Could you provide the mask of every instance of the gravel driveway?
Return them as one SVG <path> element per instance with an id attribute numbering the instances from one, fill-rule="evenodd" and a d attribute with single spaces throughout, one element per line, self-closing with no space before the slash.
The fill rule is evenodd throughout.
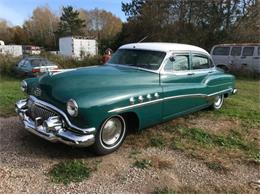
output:
<path id="1" fill-rule="evenodd" d="M 195 158 L 191 158 L 179 151 L 165 149 L 161 150 L 157 148 L 149 147 L 144 149 L 140 148 L 140 153 L 137 158 L 143 158 L 154 159 L 160 162 L 167 162 L 169 166 L 154 166 L 147 169 L 139 169 L 132 166 L 135 159 L 129 157 L 134 145 L 128 137 L 126 143 L 116 152 L 107 156 L 97 157 L 93 156 L 87 149 L 72 148 L 61 144 L 53 144 L 39 138 L 25 131 L 22 126 L 17 117 L 11 117 L 9 118 L 0 118 L 0 164 L 0 193 L 103 193 L 150 193 L 154 191 L 156 187 L 161 188 L 168 187 L 168 188 L 181 190 L 185 192 L 223 193 L 228 192 L 253 193 L 259 193 L 258 189 L 250 187 L 249 182 L 254 181 L 260 178 L 258 166 L 242 164 L 239 162 L 233 162 L 231 170 L 227 173 L 220 173 L 210 169 L 200 160 Z M 78 183 L 72 183 L 67 185 L 52 183 L 47 174 L 53 165 L 68 159 L 82 159 L 88 163 L 93 163 L 98 160 L 100 162 L 97 167 L 97 171 L 93 172 L 90 178 Z"/>

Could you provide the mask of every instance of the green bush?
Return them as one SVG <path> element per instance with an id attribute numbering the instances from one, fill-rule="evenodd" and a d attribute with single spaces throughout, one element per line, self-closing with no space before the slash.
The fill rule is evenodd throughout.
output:
<path id="1" fill-rule="evenodd" d="M 83 161 L 79 160 L 73 160 L 71 161 L 61 162 L 53 166 L 53 167 L 49 172 L 49 176 L 51 177 L 51 181 L 55 182 L 56 183 L 62 183 L 66 185 L 72 182 L 80 182 L 87 178 L 89 178 L 92 171 L 92 169 L 86 166 Z"/>
<path id="2" fill-rule="evenodd" d="M 21 61 L 21 57 L 13 57 L 10 55 L 4 55 L 0 54 L 0 74 L 3 75 L 11 75 L 14 67 L 19 61 L 20 59 Z"/>

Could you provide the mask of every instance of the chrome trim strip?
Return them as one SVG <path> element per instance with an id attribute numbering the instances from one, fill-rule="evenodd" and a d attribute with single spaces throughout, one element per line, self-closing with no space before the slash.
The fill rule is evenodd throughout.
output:
<path id="1" fill-rule="evenodd" d="M 138 70 L 142 70 L 145 71 L 159 74 L 160 71 L 159 70 L 160 66 L 157 70 L 152 70 L 144 68 L 132 66 L 127 65 L 113 64 L 108 63 L 105 65 L 109 66 L 122 67 L 130 68 Z"/>
<path id="2" fill-rule="evenodd" d="M 78 130 L 84 133 L 92 133 L 96 131 L 96 129 L 94 128 L 90 128 L 84 129 L 76 126 L 72 124 L 64 112 L 56 107 L 46 102 L 40 100 L 33 96 L 29 96 L 29 98 L 33 100 L 35 104 L 39 105 L 38 106 L 51 109 L 57 112 L 63 116 L 69 126 L 74 129 Z"/>
<path id="3" fill-rule="evenodd" d="M 119 112 L 127 110 L 133 108 L 149 104 L 157 103 L 158 102 L 163 101 L 163 99 L 155 99 L 157 100 L 148 101 L 150 102 L 145 102 L 133 105 L 126 106 L 124 107 L 118 108 L 108 111 L 108 113 L 115 112 Z"/>
<path id="4" fill-rule="evenodd" d="M 185 95 L 171 96 L 154 100 L 146 102 L 144 102 L 136 104 L 123 107 L 119 108 L 111 109 L 113 110 L 108 111 L 108 113 L 115 112 L 120 112 L 137 107 L 143 106 L 149 104 L 153 104 L 158 102 L 165 101 L 172 99 L 186 98 L 199 97 L 207 98 L 210 97 L 215 96 L 215 95 L 227 92 L 231 92 L 234 90 L 231 88 L 224 90 L 207 95 L 208 94 L 189 94 Z"/>

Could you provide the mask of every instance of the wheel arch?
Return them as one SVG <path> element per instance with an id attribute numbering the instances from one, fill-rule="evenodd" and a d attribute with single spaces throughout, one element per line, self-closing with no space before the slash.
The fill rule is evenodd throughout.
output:
<path id="1" fill-rule="evenodd" d="M 120 114 L 124 119 L 126 124 L 126 128 L 128 132 L 134 132 L 139 130 L 140 126 L 140 120 L 138 116 L 135 112 L 125 112 Z"/>

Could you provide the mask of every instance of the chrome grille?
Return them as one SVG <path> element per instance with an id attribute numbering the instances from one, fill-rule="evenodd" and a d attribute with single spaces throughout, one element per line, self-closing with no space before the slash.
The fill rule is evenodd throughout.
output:
<path id="1" fill-rule="evenodd" d="M 58 115 L 54 112 L 45 108 L 39 106 L 33 103 L 33 105 L 32 103 L 29 109 L 29 113 L 30 117 L 34 120 L 35 118 L 40 117 L 44 120 L 47 120 L 48 118 L 53 116 L 57 116 Z"/>

